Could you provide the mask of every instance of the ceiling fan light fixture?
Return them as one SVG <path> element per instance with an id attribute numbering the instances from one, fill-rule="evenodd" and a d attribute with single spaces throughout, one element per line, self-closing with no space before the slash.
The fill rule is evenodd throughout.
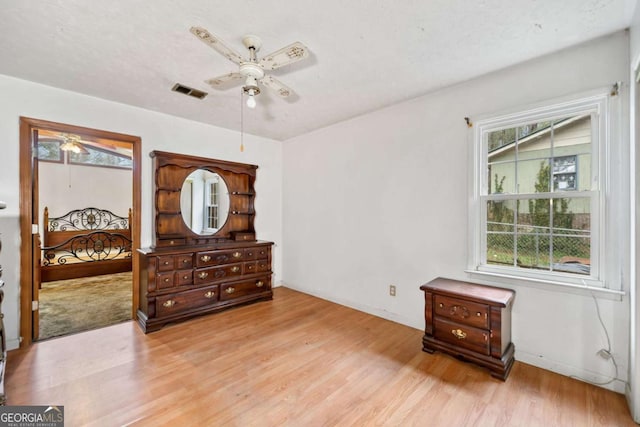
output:
<path id="1" fill-rule="evenodd" d="M 72 142 L 66 142 L 62 144 L 61 143 L 60 149 L 63 151 L 68 151 L 72 152 L 76 154 L 89 154 L 88 150 L 85 148 L 80 144 Z"/>
<path id="2" fill-rule="evenodd" d="M 68 151 L 72 152 L 76 154 L 81 154 L 85 155 L 90 153 L 80 142 L 80 137 L 77 135 L 68 134 L 70 135 L 63 135 L 64 141 L 60 146 L 60 150 L 64 151 Z"/>
<path id="3" fill-rule="evenodd" d="M 248 93 L 248 97 L 246 103 L 247 107 L 254 109 L 256 106 L 256 102 L 253 89 L 250 89 Z"/>
<path id="4" fill-rule="evenodd" d="M 257 84 L 256 78 L 252 76 L 247 76 L 246 82 L 243 88 L 243 92 L 248 95 L 246 103 L 247 107 L 252 109 L 256 107 L 256 103 L 255 96 L 259 94 L 260 90 Z"/>

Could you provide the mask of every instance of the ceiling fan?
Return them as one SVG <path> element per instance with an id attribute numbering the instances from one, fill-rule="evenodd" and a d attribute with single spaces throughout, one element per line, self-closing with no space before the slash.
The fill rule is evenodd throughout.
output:
<path id="1" fill-rule="evenodd" d="M 249 51 L 249 59 L 245 58 L 229 47 L 220 39 L 203 28 L 194 26 L 189 30 L 198 38 L 231 61 L 239 65 L 239 71 L 212 78 L 204 81 L 216 89 L 226 89 L 244 79 L 243 91 L 248 95 L 247 104 L 250 108 L 255 108 L 256 102 L 254 97 L 260 93 L 259 83 L 269 88 L 282 98 L 286 98 L 292 95 L 293 91 L 273 76 L 265 74 L 265 71 L 274 70 L 301 60 L 309 56 L 309 49 L 300 42 L 295 42 L 257 60 L 257 54 L 262 45 L 261 39 L 253 35 L 247 35 L 242 40 L 243 44 Z"/>
<path id="2" fill-rule="evenodd" d="M 76 154 L 83 154 L 85 155 L 90 153 L 84 146 L 80 136 L 73 134 L 60 134 L 61 137 L 64 142 L 60 146 L 61 151 L 70 151 Z"/>

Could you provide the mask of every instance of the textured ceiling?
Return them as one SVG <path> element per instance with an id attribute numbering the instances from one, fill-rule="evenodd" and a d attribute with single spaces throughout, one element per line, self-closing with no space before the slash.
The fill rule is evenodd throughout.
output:
<path id="1" fill-rule="evenodd" d="M 208 86 L 203 80 L 237 70 L 236 66 L 189 33 L 190 26 L 202 26 L 244 55 L 242 36 L 254 33 L 263 39 L 260 57 L 298 40 L 311 50 L 310 58 L 271 73 L 296 92 L 294 99 L 284 100 L 263 89 L 256 110 L 245 109 L 244 131 L 280 141 L 465 80 L 628 27 L 637 0 L 402 0 L 398 1 L 330 0 L 227 1 L 197 0 L 0 0 L 0 73 L 98 97 L 236 130 L 240 127 L 240 88 L 219 91 Z M 169 90 L 177 82 L 210 93 L 203 101 Z"/>

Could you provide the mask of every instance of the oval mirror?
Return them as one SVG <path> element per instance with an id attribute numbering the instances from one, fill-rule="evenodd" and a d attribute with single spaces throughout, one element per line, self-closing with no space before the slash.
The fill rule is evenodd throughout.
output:
<path id="1" fill-rule="evenodd" d="M 211 235 L 217 233 L 224 225 L 227 219 L 229 210 L 229 196 L 227 186 L 223 178 L 216 173 L 203 169 L 198 169 L 189 174 L 183 184 L 181 192 L 180 202 L 182 217 L 186 225 L 195 233 L 201 235 Z"/>

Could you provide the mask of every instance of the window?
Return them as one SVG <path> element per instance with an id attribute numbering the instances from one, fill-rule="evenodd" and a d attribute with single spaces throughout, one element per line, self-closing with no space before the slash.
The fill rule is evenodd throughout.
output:
<path id="1" fill-rule="evenodd" d="M 65 151 L 61 148 L 62 140 L 54 138 L 38 138 L 37 152 L 38 160 L 43 161 L 61 163 L 65 163 L 79 165 L 105 167 L 125 169 L 132 169 L 133 162 L 130 150 L 118 150 L 114 148 L 113 150 L 104 149 L 84 143 L 81 145 L 86 151 L 86 153 L 77 153 L 70 151 Z"/>
<path id="2" fill-rule="evenodd" d="M 61 142 L 56 139 L 38 138 L 37 155 L 38 160 L 43 161 L 54 162 L 59 163 L 63 163 L 63 152 L 60 148 Z"/>
<path id="3" fill-rule="evenodd" d="M 210 178 L 206 180 L 205 189 L 205 211 L 204 215 L 205 219 L 205 230 L 215 232 L 219 227 L 219 182 L 218 178 Z"/>
<path id="4" fill-rule="evenodd" d="M 604 238 L 604 188 L 608 117 L 608 96 L 602 95 L 478 122 L 475 127 L 474 142 L 475 173 L 473 206 L 471 210 L 474 238 L 471 269 L 476 272 L 587 286 L 603 286 L 602 269 Z"/>
<path id="5" fill-rule="evenodd" d="M 94 166 L 109 167 L 127 169 L 132 169 L 132 156 L 102 149 L 85 144 L 84 147 L 88 152 L 87 154 L 68 152 L 68 163 L 73 164 Z"/>

